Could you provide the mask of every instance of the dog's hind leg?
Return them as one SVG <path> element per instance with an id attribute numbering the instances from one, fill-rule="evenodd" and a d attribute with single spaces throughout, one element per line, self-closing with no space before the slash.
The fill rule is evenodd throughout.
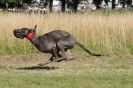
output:
<path id="1" fill-rule="evenodd" d="M 59 41 L 57 44 L 58 49 L 60 50 L 61 54 L 62 58 L 61 56 L 62 60 L 67 60 L 67 58 L 65 53 L 66 49 L 65 51 L 65 45 L 62 43 L 66 43 L 63 41 Z"/>

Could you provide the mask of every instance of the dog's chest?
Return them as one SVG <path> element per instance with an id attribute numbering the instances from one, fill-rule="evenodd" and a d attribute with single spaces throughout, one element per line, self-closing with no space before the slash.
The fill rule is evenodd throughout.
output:
<path id="1" fill-rule="evenodd" d="M 48 51 L 48 53 L 51 52 L 54 47 L 56 47 L 56 42 L 47 40 L 48 39 L 39 38 L 35 40 L 34 41 L 33 43 L 39 51 L 47 53 Z"/>

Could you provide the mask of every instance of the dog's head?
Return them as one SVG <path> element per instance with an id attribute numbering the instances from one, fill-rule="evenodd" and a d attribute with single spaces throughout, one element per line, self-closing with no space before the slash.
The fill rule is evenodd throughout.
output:
<path id="1" fill-rule="evenodd" d="M 24 38 L 31 37 L 35 34 L 37 26 L 36 24 L 35 27 L 33 29 L 29 28 L 27 28 L 15 29 L 13 32 L 14 36 L 17 38 L 23 39 Z"/>

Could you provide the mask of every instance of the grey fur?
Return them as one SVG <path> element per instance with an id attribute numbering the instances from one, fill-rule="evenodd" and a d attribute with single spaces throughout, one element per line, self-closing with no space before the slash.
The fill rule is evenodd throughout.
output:
<path id="1" fill-rule="evenodd" d="M 65 31 L 61 30 L 55 30 L 53 31 L 52 31 L 43 35 L 39 36 L 36 35 L 36 33 L 31 40 L 30 40 L 33 45 L 40 51 L 46 53 L 51 53 L 52 55 L 52 56 L 48 61 L 48 62 L 41 64 L 39 65 L 43 65 L 53 62 L 58 62 L 63 60 L 67 60 L 67 58 L 65 52 L 69 49 L 75 48 L 74 47 L 75 44 L 79 45 L 83 50 L 84 50 L 88 53 L 94 56 L 101 56 L 101 54 L 95 54 L 91 52 L 89 51 L 91 50 L 86 49 L 83 45 L 77 42 L 73 36 L 69 33 Z M 36 31 L 37 24 L 33 29 L 27 28 L 15 29 L 13 32 L 15 36 L 16 37 L 21 39 L 25 38 L 25 35 L 31 32 L 34 32 L 35 34 Z"/>

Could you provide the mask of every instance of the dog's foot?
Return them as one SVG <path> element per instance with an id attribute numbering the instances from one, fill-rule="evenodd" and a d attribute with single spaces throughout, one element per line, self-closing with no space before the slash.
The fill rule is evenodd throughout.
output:
<path id="1" fill-rule="evenodd" d="M 59 58 L 61 59 L 57 59 L 53 61 L 56 62 L 67 61 L 75 60 L 77 58 L 71 58 L 67 59 Z"/>
<path id="2" fill-rule="evenodd" d="M 53 60 L 53 62 L 60 62 L 64 60 L 65 60 L 67 59 L 60 58 L 58 59 Z"/>
<path id="3" fill-rule="evenodd" d="M 39 66 L 43 66 L 48 64 L 52 62 L 53 61 L 46 61 L 48 62 L 38 64 Z"/>

